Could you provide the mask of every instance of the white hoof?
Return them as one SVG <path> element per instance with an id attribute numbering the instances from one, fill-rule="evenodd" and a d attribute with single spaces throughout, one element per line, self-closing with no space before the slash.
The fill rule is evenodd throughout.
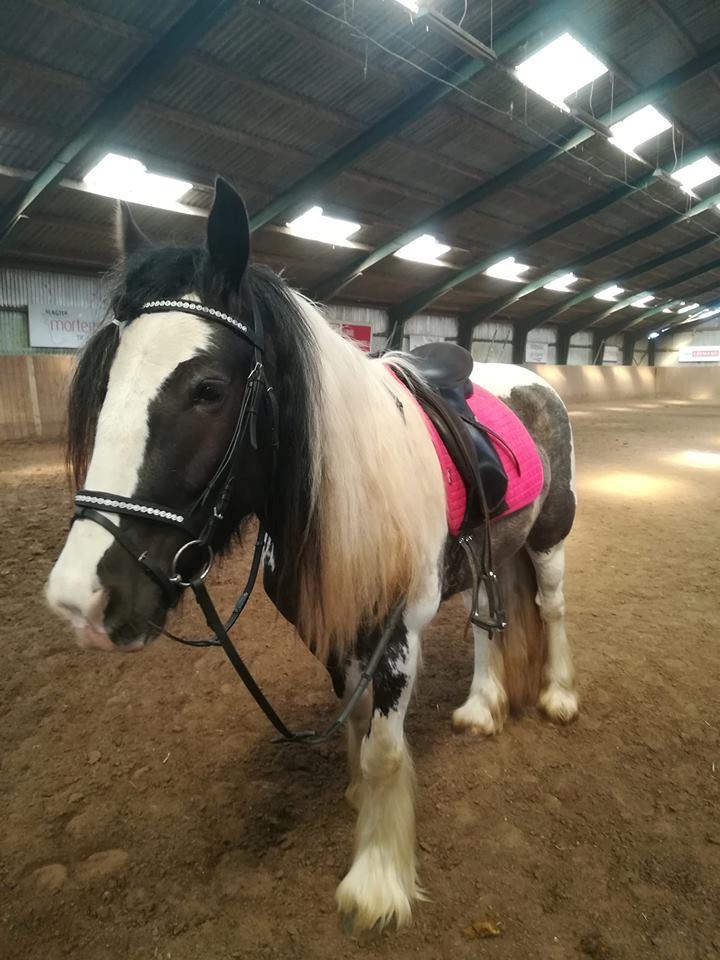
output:
<path id="1" fill-rule="evenodd" d="M 565 724 L 572 722 L 578 715 L 578 698 L 575 691 L 556 682 L 552 682 L 540 692 L 537 706 L 553 721 Z"/>
<path id="2" fill-rule="evenodd" d="M 343 922 L 344 927 L 351 936 L 357 937 L 366 932 L 373 930 L 378 932 L 390 924 L 400 927 L 410 924 L 412 917 L 411 905 L 414 900 L 423 898 L 414 878 L 414 865 L 404 883 L 400 872 L 383 857 L 380 849 L 370 849 L 359 855 L 336 891 L 336 900 Z"/>
<path id="3" fill-rule="evenodd" d="M 507 715 L 507 699 L 504 692 L 496 681 L 488 684 L 482 691 L 472 691 L 465 704 L 454 711 L 452 717 L 452 727 L 457 732 L 467 732 L 479 736 L 491 736 L 501 732 Z"/>

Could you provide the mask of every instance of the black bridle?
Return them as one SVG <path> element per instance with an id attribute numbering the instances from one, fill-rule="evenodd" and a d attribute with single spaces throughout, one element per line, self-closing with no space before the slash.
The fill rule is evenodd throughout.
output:
<path id="1" fill-rule="evenodd" d="M 250 328 L 242 320 L 198 302 L 185 300 L 155 300 L 142 305 L 139 315 L 179 311 L 223 324 L 250 343 L 253 348 L 253 364 L 247 380 L 242 403 L 231 440 L 208 485 L 186 515 L 159 504 L 102 491 L 83 489 L 76 492 L 73 521 L 89 520 L 103 527 L 161 589 L 170 607 L 176 605 L 185 588 L 191 589 L 213 635 L 204 640 L 188 640 L 152 624 L 153 628 L 177 642 L 194 647 L 221 646 L 245 686 L 278 732 L 277 740 L 288 742 L 320 743 L 332 736 L 347 719 L 370 682 L 402 613 L 401 601 L 394 607 L 377 646 L 362 672 L 359 682 L 340 713 L 327 730 L 320 734 L 312 730 L 293 732 L 286 726 L 265 696 L 230 639 L 229 633 L 247 604 L 255 585 L 263 553 L 270 541 L 262 524 L 255 545 L 248 579 L 227 621 L 223 623 L 203 582 L 215 561 L 211 542 L 229 504 L 234 482 L 238 451 L 248 438 L 253 451 L 259 451 L 258 422 L 263 400 L 270 409 L 271 478 L 267 489 L 273 489 L 279 445 L 279 416 L 276 398 L 263 366 L 265 340 L 261 314 L 254 297 L 250 296 L 254 327 Z M 174 555 L 169 573 L 145 550 L 140 550 L 119 526 L 106 517 L 107 513 L 156 521 L 183 531 L 190 537 Z M 201 557 L 192 574 L 181 572 L 182 557 L 192 551 Z M 119 320 L 112 320 L 119 327 L 123 326 Z"/>

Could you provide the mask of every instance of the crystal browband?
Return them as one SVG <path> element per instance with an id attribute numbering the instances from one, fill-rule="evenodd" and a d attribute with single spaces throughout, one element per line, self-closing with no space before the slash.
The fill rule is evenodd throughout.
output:
<path id="1" fill-rule="evenodd" d="M 165 521 L 176 525 L 185 528 L 186 524 L 186 517 L 155 505 L 146 502 L 133 500 L 117 495 L 85 490 L 77 491 L 74 499 L 76 507 L 81 508 L 87 507 L 130 516 L 144 516 Z"/>

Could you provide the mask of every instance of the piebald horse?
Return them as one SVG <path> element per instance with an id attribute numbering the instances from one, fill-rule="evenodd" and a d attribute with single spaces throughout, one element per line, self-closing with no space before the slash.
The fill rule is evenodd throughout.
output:
<path id="1" fill-rule="evenodd" d="M 212 527 L 214 552 L 230 551 L 247 519 L 258 516 L 270 538 L 264 564 L 264 586 L 271 600 L 330 671 L 338 696 L 348 697 L 393 612 L 395 625 L 371 684 L 348 721 L 349 802 L 358 810 L 354 857 L 336 895 L 338 907 L 355 932 L 410 922 L 412 903 L 422 896 L 416 874 L 413 768 L 404 733 L 404 720 L 419 663 L 421 635 L 445 598 L 460 592 L 470 604 L 470 573 L 464 553 L 448 532 L 445 489 L 440 465 L 420 410 L 387 365 L 392 356 L 370 360 L 334 330 L 316 307 L 267 268 L 249 263 L 250 233 L 244 202 L 226 182 L 218 180 L 204 246 L 152 246 L 124 210 L 121 215 L 122 260 L 111 304 L 111 317 L 91 338 L 77 362 L 70 393 L 68 457 L 77 484 L 134 501 L 161 504 L 181 516 L 196 508 L 230 448 L 234 480 L 221 520 Z M 513 700 L 530 693 L 549 719 L 569 723 L 578 713 L 572 664 L 564 623 L 564 544 L 575 514 L 573 443 L 568 415 L 556 391 L 524 367 L 476 363 L 472 378 L 506 402 L 526 426 L 541 456 L 544 480 L 540 495 L 528 507 L 492 522 L 492 544 L 506 598 L 509 627 L 499 641 L 473 626 L 475 662 L 469 696 L 451 717 L 454 729 L 486 736 L 499 733 Z M 123 651 L 140 650 L 158 635 L 174 602 L 106 527 L 80 518 L 73 525 L 47 584 L 48 604 L 76 628 L 81 646 Z M 231 444 L 255 356 L 252 345 L 229 326 L 176 305 L 201 304 L 251 329 L 255 310 L 265 331 L 264 367 L 277 407 L 277 449 L 271 449 L 269 405 L 257 409 L 256 441 Z M 136 516 L 106 512 L 103 516 L 166 571 L 188 537 L 181 529 Z"/>

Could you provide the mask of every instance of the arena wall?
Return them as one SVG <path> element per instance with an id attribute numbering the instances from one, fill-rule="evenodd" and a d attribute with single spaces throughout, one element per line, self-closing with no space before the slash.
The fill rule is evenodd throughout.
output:
<path id="1" fill-rule="evenodd" d="M 535 370 L 555 387 L 567 403 L 592 401 L 608 403 L 636 399 L 674 398 L 702 402 L 720 401 L 720 368 L 707 366 L 687 367 L 565 366 L 538 364 L 528 366 Z M 73 363 L 72 355 L 18 355 L 0 357 L 0 441 L 39 438 L 50 439 L 60 437 L 64 434 L 67 386 Z"/>

